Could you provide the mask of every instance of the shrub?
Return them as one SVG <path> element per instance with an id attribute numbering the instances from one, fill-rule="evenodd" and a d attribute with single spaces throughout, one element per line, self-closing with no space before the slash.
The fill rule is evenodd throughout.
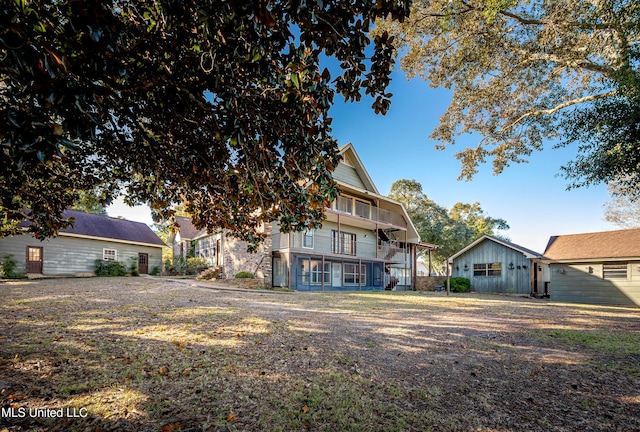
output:
<path id="1" fill-rule="evenodd" d="M 215 266 L 217 267 L 212 267 L 205 270 L 199 274 L 195 279 L 204 280 L 218 279 L 222 276 L 222 272 L 223 268 L 220 266 Z"/>
<path id="2" fill-rule="evenodd" d="M 239 272 L 235 275 L 235 278 L 244 278 L 253 279 L 254 277 L 253 273 L 249 271 L 244 270 Z"/>
<path id="3" fill-rule="evenodd" d="M 157 276 L 159 273 L 160 272 L 158 267 L 157 266 L 153 267 L 153 268 L 150 273 L 151 276 Z"/>
<path id="4" fill-rule="evenodd" d="M 130 272 L 131 276 L 139 276 L 138 263 L 138 258 L 136 257 L 131 257 Z"/>
<path id="5" fill-rule="evenodd" d="M 450 288 L 451 292 L 461 292 L 459 293 L 468 292 L 470 289 L 470 280 L 466 278 L 460 277 L 452 277 L 450 280 Z"/>
<path id="6" fill-rule="evenodd" d="M 12 279 L 19 278 L 22 276 L 15 272 L 17 265 L 16 261 L 11 254 L 7 254 L 2 257 L 2 261 L 0 263 L 0 274 L 5 278 Z"/>
<path id="7" fill-rule="evenodd" d="M 186 263 L 185 270 L 184 272 L 189 275 L 194 275 L 199 273 L 209 267 L 207 260 L 204 258 L 197 257 L 199 258 L 187 258 Z"/>
<path id="8" fill-rule="evenodd" d="M 94 271 L 97 276 L 125 276 L 127 273 L 126 267 L 121 263 L 117 261 L 105 261 L 98 258 L 95 262 L 95 271 Z"/>

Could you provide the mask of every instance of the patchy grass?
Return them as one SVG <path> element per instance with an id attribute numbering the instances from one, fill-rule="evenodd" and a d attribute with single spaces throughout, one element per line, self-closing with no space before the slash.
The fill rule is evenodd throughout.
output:
<path id="1" fill-rule="evenodd" d="M 633 309 L 554 304 L 543 301 L 497 296 L 381 292 L 355 293 L 268 294 L 259 292 L 215 291 L 159 279 L 139 278 L 15 281 L 0 284 L 0 430 L 141 431 L 307 431 L 535 431 L 640 430 L 637 409 L 640 404 L 640 310 Z M 30 409 L 74 409 L 87 417 L 28 415 Z"/>

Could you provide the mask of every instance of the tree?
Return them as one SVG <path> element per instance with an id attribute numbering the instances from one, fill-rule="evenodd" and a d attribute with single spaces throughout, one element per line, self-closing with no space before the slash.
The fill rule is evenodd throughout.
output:
<path id="1" fill-rule="evenodd" d="M 596 134 L 590 142 L 593 147 L 565 171 L 567 178 L 575 180 L 573 186 L 589 184 L 593 181 L 606 181 L 628 171 L 627 167 L 633 164 L 637 174 L 640 149 L 637 130 L 638 104 L 640 89 L 640 7 L 636 0 L 608 0 L 595 2 L 590 0 L 536 0 L 529 2 L 510 0 L 432 0 L 413 2 L 410 17 L 402 23 L 387 21 L 379 23 L 376 31 L 394 34 L 398 49 L 403 53 L 402 66 L 410 77 L 421 76 L 434 87 L 453 89 L 453 100 L 430 137 L 442 141 L 440 148 L 454 144 L 460 134 L 478 133 L 482 138 L 476 147 L 465 149 L 456 154 L 462 163 L 461 178 L 471 179 L 480 164 L 492 158 L 494 173 L 499 174 L 508 164 L 522 162 L 534 151 L 542 149 L 544 140 L 565 136 L 567 145 L 585 137 L 584 131 L 597 124 L 616 126 L 619 118 L 636 124 L 635 132 L 620 136 L 627 156 L 632 156 L 632 163 L 625 163 L 623 158 L 609 158 L 606 165 L 586 166 L 583 159 L 610 149 L 614 142 L 604 133 Z M 571 130 L 577 116 L 581 117 L 577 132 Z M 614 104 L 621 108 L 613 114 L 607 110 Z M 595 111 L 598 119 L 588 120 Z"/>
<path id="2" fill-rule="evenodd" d="M 32 232 L 44 238 L 72 222 L 62 219 L 62 211 L 78 199 L 78 192 L 103 184 L 113 197 L 125 191 L 127 204 L 148 202 L 157 220 L 171 218 L 173 204 L 184 203 L 197 228 L 225 228 L 255 245 L 263 236 L 257 228 L 264 222 L 279 221 L 283 232 L 315 227 L 322 221 L 324 205 L 337 194 L 331 174 L 339 159 L 328 113 L 336 91 L 352 102 L 360 99 L 363 93 L 373 97 L 373 110 L 385 114 L 390 102 L 386 89 L 393 64 L 392 39 L 384 34 L 375 37 L 372 50 L 367 34 L 374 18 L 388 15 L 401 20 L 408 11 L 405 1 L 250 2 L 145 0 L 136 1 L 16 0 L 0 5 L 0 139 L 3 161 L 0 171 L 0 235 L 15 233 L 19 222 L 28 221 Z M 339 60 L 342 74 L 334 78 L 319 66 L 323 55 Z"/>
<path id="3" fill-rule="evenodd" d="M 404 205 L 408 214 L 421 237 L 421 240 L 438 246 L 433 255 L 436 263 L 442 263 L 447 258 L 485 234 L 499 236 L 498 231 L 510 229 L 507 223 L 504 219 L 493 218 L 485 214 L 478 202 L 471 204 L 458 202 L 449 210 L 439 205 L 433 201 L 423 192 L 421 184 L 415 180 L 402 179 L 393 183 L 388 196 Z"/>
<path id="4" fill-rule="evenodd" d="M 104 201 L 104 197 L 98 189 L 91 191 L 81 191 L 79 194 L 79 200 L 70 208 L 77 210 L 83 211 L 83 212 L 107 216 L 108 214 L 105 207 L 106 202 Z"/>
<path id="5" fill-rule="evenodd" d="M 611 196 L 611 200 L 604 205 L 605 213 L 604 220 L 615 224 L 623 228 L 640 228 L 640 201 L 633 201 L 627 196 L 623 195 L 618 192 L 619 185 L 615 183 L 610 183 L 608 186 L 608 190 Z"/>

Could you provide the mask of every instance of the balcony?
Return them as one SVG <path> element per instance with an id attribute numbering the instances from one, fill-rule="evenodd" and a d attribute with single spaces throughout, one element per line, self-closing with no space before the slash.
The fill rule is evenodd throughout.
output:
<path id="1" fill-rule="evenodd" d="M 327 208 L 326 211 L 349 215 L 380 223 L 402 227 L 407 227 L 407 222 L 401 214 L 396 213 L 374 206 L 369 203 L 353 197 L 345 196 L 338 196 L 331 208 Z"/>
<path id="2" fill-rule="evenodd" d="M 299 232 L 286 234 L 281 233 L 274 237 L 273 246 L 273 250 L 283 250 L 288 249 L 311 254 L 338 255 L 346 258 L 351 257 L 357 259 L 378 259 L 387 262 L 404 262 L 407 251 L 404 246 L 392 241 L 386 242 L 376 241 L 375 237 L 370 238 L 369 241 L 352 241 L 348 238 L 340 238 L 330 232 L 324 232 L 320 230 L 314 232 L 313 236 L 307 236 Z"/>

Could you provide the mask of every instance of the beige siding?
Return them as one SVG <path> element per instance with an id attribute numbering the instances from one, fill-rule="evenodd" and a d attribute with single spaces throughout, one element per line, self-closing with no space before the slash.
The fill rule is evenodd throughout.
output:
<path id="1" fill-rule="evenodd" d="M 334 179 L 363 189 L 366 187 L 358 174 L 356 169 L 342 162 L 338 164 L 333 174 Z"/>
<path id="2" fill-rule="evenodd" d="M 552 300 L 561 301 L 595 304 L 620 305 L 640 305 L 640 260 L 627 263 L 627 279 L 603 279 L 603 263 L 583 263 L 561 264 L 551 264 L 551 278 L 550 291 Z"/>
<path id="3" fill-rule="evenodd" d="M 142 246 L 106 241 L 76 238 L 61 236 L 43 241 L 42 242 L 29 235 L 16 236 L 0 239 L 0 257 L 10 253 L 17 262 L 17 272 L 24 273 L 26 269 L 26 246 L 43 247 L 43 275 L 73 275 L 77 273 L 92 273 L 95 269 L 95 260 L 103 258 L 103 248 L 113 249 L 117 250 L 117 260 L 125 265 L 128 270 L 133 259 L 137 261 L 138 253 L 149 253 L 149 273 L 157 266 L 160 271 L 162 267 L 162 249 L 158 247 Z"/>

